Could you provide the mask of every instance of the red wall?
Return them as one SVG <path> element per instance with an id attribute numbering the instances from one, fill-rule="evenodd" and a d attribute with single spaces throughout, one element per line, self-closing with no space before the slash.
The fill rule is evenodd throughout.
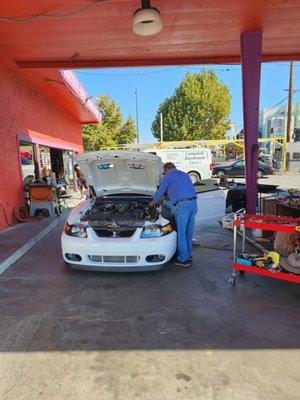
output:
<path id="1" fill-rule="evenodd" d="M 10 223 L 15 222 L 13 218 L 13 210 L 15 206 L 23 204 L 22 187 L 22 182 L 17 141 L 17 135 L 31 130 L 80 145 L 82 145 L 81 126 L 80 121 L 76 119 L 32 86 L 15 72 L 5 70 L 0 67 L 0 204 L 0 229 L 7 226 L 2 208 L 4 207 Z"/>

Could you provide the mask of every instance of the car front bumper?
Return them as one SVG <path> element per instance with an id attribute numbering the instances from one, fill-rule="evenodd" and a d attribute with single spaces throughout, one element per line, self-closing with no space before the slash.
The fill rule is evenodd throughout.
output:
<path id="1" fill-rule="evenodd" d="M 79 238 L 67 235 L 63 232 L 61 240 L 63 258 L 71 268 L 76 269 L 90 271 L 127 272 L 150 271 L 161 269 L 172 257 L 176 251 L 177 241 L 177 235 L 175 231 L 168 235 L 157 238 L 140 239 L 139 228 L 131 238 L 101 238 L 96 236 L 85 238 Z M 163 255 L 164 259 L 160 261 L 151 262 L 146 259 L 152 255 Z M 75 254 L 81 257 L 80 261 L 71 260 L 66 254 Z"/>

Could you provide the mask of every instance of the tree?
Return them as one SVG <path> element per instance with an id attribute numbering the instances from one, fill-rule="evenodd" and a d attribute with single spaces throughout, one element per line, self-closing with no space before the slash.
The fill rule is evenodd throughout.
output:
<path id="1" fill-rule="evenodd" d="M 160 138 L 160 112 L 163 116 L 163 124 L 164 140 L 168 141 L 183 140 L 223 139 L 229 127 L 229 118 L 231 99 L 230 93 L 228 87 L 218 79 L 215 73 L 211 70 L 204 69 L 199 73 L 190 73 L 186 74 L 183 80 L 177 88 L 172 96 L 167 98 L 160 104 L 156 115 L 152 125 L 152 130 L 153 134 L 156 138 Z"/>
<path id="2" fill-rule="evenodd" d="M 133 143 L 136 137 L 136 131 L 135 124 L 133 119 L 129 114 L 129 116 L 126 122 L 121 127 L 117 137 L 117 143 L 120 144 Z"/>
<path id="3" fill-rule="evenodd" d="M 83 139 L 84 147 L 85 151 L 93 151 L 105 147 L 114 147 L 118 144 L 132 143 L 136 136 L 136 130 L 134 122 L 130 115 L 125 123 L 120 107 L 108 96 L 98 96 L 96 100 L 97 105 L 102 114 L 102 124 L 86 125 L 82 127 Z"/>

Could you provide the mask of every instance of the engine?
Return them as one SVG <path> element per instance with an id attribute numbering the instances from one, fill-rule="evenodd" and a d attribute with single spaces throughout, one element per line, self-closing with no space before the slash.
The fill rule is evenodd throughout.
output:
<path id="1" fill-rule="evenodd" d="M 149 207 L 149 199 L 117 199 L 97 198 L 93 205 L 86 213 L 82 220 L 89 221 L 89 226 L 104 226 L 108 224 L 115 223 L 119 225 L 130 225 L 135 226 L 146 221 L 156 222 L 159 217 L 158 206 Z"/>

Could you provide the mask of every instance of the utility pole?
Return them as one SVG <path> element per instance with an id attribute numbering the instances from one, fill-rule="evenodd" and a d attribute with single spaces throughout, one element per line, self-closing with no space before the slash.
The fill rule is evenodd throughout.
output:
<path id="1" fill-rule="evenodd" d="M 139 126 L 138 109 L 138 93 L 136 88 L 135 92 L 135 96 L 136 110 L 136 120 L 137 136 L 137 143 L 139 144 L 140 139 L 139 136 Z"/>
<path id="2" fill-rule="evenodd" d="M 291 127 L 292 111 L 293 91 L 293 61 L 291 61 L 290 64 L 289 86 L 288 93 L 288 101 L 287 120 L 286 141 L 286 145 L 288 145 L 290 141 L 291 135 Z M 286 170 L 289 170 L 290 158 L 290 153 L 286 153 L 286 164 L 285 166 Z M 285 146 L 285 150 L 286 152 L 286 148 Z"/>
<path id="3" fill-rule="evenodd" d="M 160 140 L 162 144 L 163 141 L 163 116 L 161 112 L 160 114 Z"/>

